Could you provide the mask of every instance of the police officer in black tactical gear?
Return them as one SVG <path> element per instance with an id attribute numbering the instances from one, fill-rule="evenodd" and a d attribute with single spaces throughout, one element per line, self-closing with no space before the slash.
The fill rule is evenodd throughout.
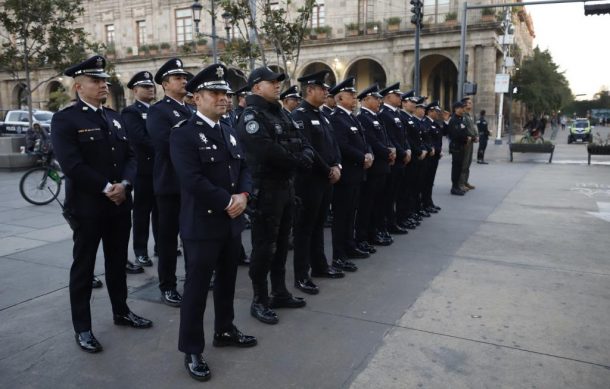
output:
<path id="1" fill-rule="evenodd" d="M 65 75 L 73 78 L 78 99 L 76 103 L 53 115 L 51 138 L 55 154 L 66 177 L 65 216 L 74 232 L 73 262 L 70 271 L 69 289 L 71 310 L 76 342 L 82 350 L 93 353 L 102 351 L 102 347 L 91 331 L 91 317 L 90 300 L 92 292 L 92 280 L 97 250 L 101 239 L 104 251 L 106 282 L 112 308 L 114 324 L 142 328 L 152 327 L 152 322 L 132 313 L 126 303 L 127 291 L 125 270 L 131 226 L 131 187 L 136 175 L 136 159 L 128 143 L 126 129 L 120 115 L 112 109 L 102 107 L 109 93 L 106 81 L 110 76 L 104 71 L 106 61 L 102 56 L 95 56 L 66 70 Z"/>
<path id="2" fill-rule="evenodd" d="M 279 102 L 280 86 L 286 75 L 274 72 L 267 67 L 260 67 L 252 71 L 248 79 L 252 94 L 246 98 L 247 105 L 238 122 L 237 129 L 239 137 L 245 148 L 247 160 L 252 172 L 253 182 L 252 252 L 249 274 L 253 284 L 254 297 L 251 307 L 251 314 L 260 321 L 269 324 L 276 324 L 280 320 L 273 309 L 285 307 L 294 308 L 304 307 L 306 303 L 304 299 L 295 297 L 287 290 L 285 283 L 285 266 L 288 249 L 288 238 L 291 225 L 295 199 L 293 179 L 297 169 L 311 169 L 315 153 L 290 117 L 285 114 Z M 268 275 L 271 281 L 271 299 L 268 294 Z"/>
<path id="3" fill-rule="evenodd" d="M 340 278 L 344 276 L 342 271 L 329 265 L 324 250 L 324 224 L 332 196 L 333 185 L 339 181 L 341 176 L 340 152 L 329 120 L 319 109 L 323 102 L 327 93 L 328 87 L 324 80 L 330 72 L 326 70 L 306 75 L 298 79 L 302 86 L 303 100 L 298 108 L 292 111 L 292 117 L 315 151 L 315 155 L 311 171 L 298 171 L 295 182 L 296 195 L 302 200 L 298 208 L 294 226 L 294 261 L 295 287 L 303 292 L 316 295 L 319 291 L 318 286 L 310 279 L 309 269 L 313 277 Z"/>
<path id="4" fill-rule="evenodd" d="M 362 185 L 355 227 L 356 233 L 357 246 L 360 250 L 371 253 L 377 252 L 373 245 L 386 245 L 390 244 L 377 233 L 385 228 L 383 221 L 384 207 L 383 200 L 384 196 L 383 192 L 387 177 L 390 171 L 390 167 L 395 162 L 396 152 L 384 127 L 377 116 L 381 103 L 378 84 L 374 84 L 364 90 L 357 96 L 361 104 L 361 108 L 357 117 L 364 130 L 365 137 L 373 152 L 374 160 L 371 168 L 367 170 L 367 179 Z"/>
<path id="5" fill-rule="evenodd" d="M 241 348 L 255 346 L 257 342 L 256 338 L 241 333 L 233 324 L 234 316 L 233 304 L 238 260 L 240 255 L 241 233 L 244 228 L 243 212 L 246 208 L 248 195 L 251 190 L 251 178 L 240 143 L 234 130 L 219 120 L 226 114 L 229 86 L 226 79 L 227 69 L 223 65 L 215 64 L 205 68 L 191 79 L 185 88 L 194 95 L 197 111 L 190 119 L 179 123 L 172 131 L 170 137 L 170 152 L 181 186 L 180 234 L 182 238 L 187 271 L 180 314 L 179 350 L 185 353 L 185 367 L 192 378 L 202 381 L 209 380 L 211 372 L 202 356 L 205 345 L 203 323 L 208 287 L 214 269 L 216 273 L 214 292 L 215 330 L 213 343 L 215 347 L 232 346 Z"/>
<path id="6" fill-rule="evenodd" d="M 152 222 L 152 229 L 155 246 L 158 239 L 158 214 L 153 187 L 154 146 L 146 128 L 146 120 L 149 107 L 155 97 L 155 88 L 152 74 L 147 71 L 142 71 L 135 74 L 126 86 L 133 91 L 135 99 L 134 104 L 124 108 L 121 114 L 122 118 L 125 123 L 129 141 L 135 153 L 137 161 L 137 172 L 134 184 L 133 229 L 133 248 L 136 258 L 135 263 L 140 266 L 152 266 L 152 261 L 148 254 L 148 245 L 150 225 Z"/>
<path id="7" fill-rule="evenodd" d="M 170 306 L 179 307 L 183 299 L 176 289 L 177 285 L 176 273 L 178 229 L 180 204 L 180 186 L 169 153 L 169 142 L 170 132 L 174 125 L 192 116 L 192 110 L 182 101 L 187 93 L 185 87 L 190 73 L 184 70 L 182 61 L 176 58 L 172 58 L 162 65 L 155 75 L 154 79 L 157 84 L 162 85 L 165 92 L 165 96 L 149 108 L 147 119 L 147 129 L 152 139 L 155 150 L 155 159 L 153 171 L 153 184 L 159 213 L 158 250 L 159 257 L 158 264 L 159 284 L 162 302 Z"/>

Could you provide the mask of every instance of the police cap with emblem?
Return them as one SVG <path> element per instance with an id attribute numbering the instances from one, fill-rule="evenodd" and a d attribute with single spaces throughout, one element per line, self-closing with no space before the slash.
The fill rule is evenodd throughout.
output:
<path id="1" fill-rule="evenodd" d="M 417 99 L 418 99 L 415 95 L 415 94 L 414 90 L 411 90 L 401 94 L 401 100 L 404 101 L 410 101 L 416 103 Z"/>
<path id="2" fill-rule="evenodd" d="M 347 92 L 356 93 L 357 91 L 355 88 L 355 77 L 350 77 L 345 80 L 340 83 L 339 83 L 329 90 L 329 94 L 336 95 L 339 93 L 343 92 Z"/>
<path id="3" fill-rule="evenodd" d="M 454 102 L 452 107 L 454 108 L 452 109 L 462 108 L 464 107 L 464 103 L 461 101 L 456 101 L 457 102 Z"/>
<path id="4" fill-rule="evenodd" d="M 234 93 L 239 96 L 243 96 L 250 95 L 251 93 L 251 89 L 249 85 L 247 84 L 239 89 Z"/>
<path id="5" fill-rule="evenodd" d="M 323 70 L 318 72 L 305 75 L 296 80 L 303 85 L 317 85 L 321 86 L 325 88 L 330 88 L 330 86 L 324 82 L 326 78 L 330 72 L 329 70 Z"/>
<path id="6" fill-rule="evenodd" d="M 162 65 L 159 69 L 155 75 L 154 80 L 157 84 L 161 85 L 165 77 L 172 75 L 184 75 L 188 77 L 190 73 L 183 69 L 183 61 L 177 58 L 172 58 Z"/>
<path id="7" fill-rule="evenodd" d="M 258 83 L 262 81 L 282 81 L 286 79 L 286 74 L 282 73 L 277 73 L 271 70 L 269 67 L 264 66 L 255 69 L 251 72 L 248 78 L 248 83 L 250 87 L 251 87 Z"/>
<path id="8" fill-rule="evenodd" d="M 426 112 L 433 110 L 440 112 L 442 112 L 442 110 L 440 106 L 438 101 L 435 100 L 428 104 L 425 108 Z"/>
<path id="9" fill-rule="evenodd" d="M 390 94 L 396 94 L 401 95 L 402 93 L 400 90 L 400 81 L 396 83 L 391 85 L 379 91 L 380 94 L 384 97 Z"/>
<path id="10" fill-rule="evenodd" d="M 153 80 L 152 79 L 153 77 L 151 73 L 147 71 L 142 71 L 137 73 L 136 73 L 130 80 L 127 85 L 128 89 L 132 89 L 137 86 L 154 86 Z"/>
<path id="11" fill-rule="evenodd" d="M 66 76 L 73 77 L 84 75 L 96 78 L 108 78 L 111 76 L 104 71 L 106 63 L 105 58 L 99 55 L 96 55 L 78 64 L 70 67 L 71 68 L 66 69 L 64 73 Z"/>
<path id="12" fill-rule="evenodd" d="M 298 88 L 296 85 L 290 87 L 286 90 L 280 94 L 280 100 L 285 100 L 283 99 L 290 98 L 301 99 L 301 97 L 299 93 Z"/>
<path id="13" fill-rule="evenodd" d="M 379 87 L 377 83 L 375 83 L 362 91 L 357 97 L 360 101 L 361 100 L 369 96 L 378 97 L 376 98 L 380 98 L 384 97 L 379 93 Z"/>
<path id="14" fill-rule="evenodd" d="M 423 96 L 422 96 L 415 98 L 414 103 L 415 101 L 416 107 L 420 108 L 424 108 L 425 110 L 426 106 L 425 101 L 427 97 Z"/>
<path id="15" fill-rule="evenodd" d="M 328 88 L 328 92 L 327 97 L 333 97 L 334 95 L 335 94 L 331 93 L 331 90 L 335 87 L 333 86 L 329 86 Z"/>
<path id="16" fill-rule="evenodd" d="M 195 93 L 201 90 L 216 90 L 228 92 L 231 91 L 230 87 L 226 79 L 227 69 L 224 65 L 218 64 L 215 64 L 208 66 L 202 70 L 189 81 L 186 86 L 187 92 Z"/>

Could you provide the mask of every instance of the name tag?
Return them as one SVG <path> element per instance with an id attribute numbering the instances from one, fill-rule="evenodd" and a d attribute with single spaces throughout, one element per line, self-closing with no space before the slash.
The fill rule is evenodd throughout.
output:
<path id="1" fill-rule="evenodd" d="M 311 123 L 314 125 L 320 125 L 320 122 L 317 120 L 311 120 Z"/>
<path id="2" fill-rule="evenodd" d="M 376 126 L 380 125 L 379 124 L 379 122 L 377 121 L 373 121 L 373 124 Z"/>
<path id="3" fill-rule="evenodd" d="M 356 127 L 350 127 L 350 130 L 354 132 L 357 132 L 358 130 L 358 128 Z"/>
<path id="4" fill-rule="evenodd" d="M 80 129 L 79 128 L 78 133 L 86 133 L 98 131 L 102 131 L 101 130 L 100 128 L 94 128 L 92 129 Z"/>
<path id="5" fill-rule="evenodd" d="M 460 127 L 462 128 L 465 128 L 465 125 L 463 124 L 462 123 Z"/>
<path id="6" fill-rule="evenodd" d="M 400 123 L 400 119 L 398 118 L 394 118 L 395 123 Z"/>

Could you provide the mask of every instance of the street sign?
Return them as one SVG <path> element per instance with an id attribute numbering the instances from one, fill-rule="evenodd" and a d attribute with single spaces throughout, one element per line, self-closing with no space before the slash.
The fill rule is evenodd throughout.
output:
<path id="1" fill-rule="evenodd" d="M 509 92 L 510 75 L 508 74 L 496 74 L 495 85 L 495 93 L 505 93 Z"/>

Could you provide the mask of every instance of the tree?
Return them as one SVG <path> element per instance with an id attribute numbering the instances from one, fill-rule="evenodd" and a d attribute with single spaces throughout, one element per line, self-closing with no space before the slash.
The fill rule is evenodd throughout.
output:
<path id="1" fill-rule="evenodd" d="M 573 98 L 568 82 L 563 73 L 558 70 L 558 66 L 554 63 L 551 55 L 548 50 L 542 51 L 537 46 L 531 57 L 524 59 L 513 80 L 513 84 L 518 87 L 518 91 L 515 95 L 515 99 L 519 100 L 525 104 L 528 110 L 536 114 L 548 113 L 559 110 L 571 102 Z"/>
<path id="2" fill-rule="evenodd" d="M 101 46 L 87 41 L 87 34 L 83 28 L 72 27 L 84 12 L 81 0 L 6 0 L 0 10 L 0 71 L 5 71 L 11 74 L 15 80 L 24 80 L 30 123 L 32 123 L 32 93 L 45 83 L 60 75 L 65 68 L 84 59 L 88 50 L 98 51 Z M 50 68 L 56 71 L 51 77 L 40 81 L 33 87 L 30 75 L 32 69 Z"/>

